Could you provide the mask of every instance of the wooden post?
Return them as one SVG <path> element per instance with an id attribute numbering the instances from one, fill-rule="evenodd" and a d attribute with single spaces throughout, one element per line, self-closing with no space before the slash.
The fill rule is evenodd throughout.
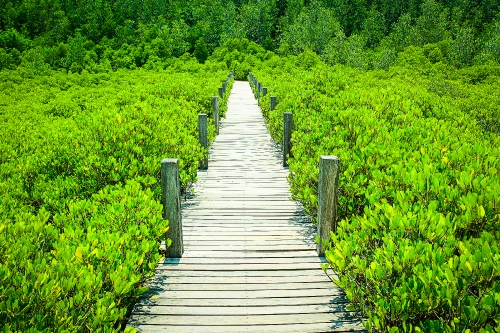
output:
<path id="1" fill-rule="evenodd" d="M 217 96 L 213 96 L 212 99 L 212 115 L 216 129 L 216 134 L 219 134 L 219 107 L 218 98 Z"/>
<path id="2" fill-rule="evenodd" d="M 330 232 L 336 232 L 337 224 L 338 185 L 340 164 L 339 158 L 335 156 L 321 156 L 320 161 L 318 192 L 318 210 L 317 233 L 320 242 L 317 245 L 317 252 L 319 256 L 325 256 L 325 251 L 322 242 L 330 240 Z"/>
<path id="3" fill-rule="evenodd" d="M 226 95 L 227 81 L 227 80 L 224 80 L 222 86 L 224 95 L 225 93 Z"/>
<path id="4" fill-rule="evenodd" d="M 259 100 L 262 95 L 262 84 L 263 83 L 259 82 L 257 88 L 257 97 Z"/>
<path id="5" fill-rule="evenodd" d="M 268 91 L 268 88 L 266 87 L 261 88 L 263 89 L 262 93 L 262 97 L 266 96 Z"/>
<path id="6" fill-rule="evenodd" d="M 291 150 L 291 137 L 293 121 L 292 118 L 292 113 L 288 112 L 287 111 L 284 115 L 283 146 L 283 167 L 287 167 L 288 166 L 287 159 L 288 159 L 287 155 L 289 155 Z"/>
<path id="7" fill-rule="evenodd" d="M 271 96 L 270 101 L 270 105 L 271 111 L 274 111 L 276 107 L 277 103 L 276 102 L 276 96 Z"/>
<path id="8" fill-rule="evenodd" d="M 208 149 L 207 126 L 207 114 L 200 114 L 199 113 L 198 118 L 199 140 L 200 144 L 206 149 Z M 201 170 L 205 170 L 208 169 L 208 153 L 205 153 L 202 163 L 200 167 Z"/>
<path id="9" fill-rule="evenodd" d="M 162 192 L 163 214 L 163 218 L 169 220 L 169 229 L 167 232 L 166 236 L 172 240 L 171 246 L 167 248 L 168 257 L 173 258 L 181 258 L 184 250 L 183 243 L 182 223 L 180 197 L 180 184 L 178 159 L 163 159 L 161 162 L 161 184 Z"/>
<path id="10" fill-rule="evenodd" d="M 221 99 L 222 98 L 224 97 L 223 89 L 221 86 L 219 89 L 218 87 L 218 93 Z"/>

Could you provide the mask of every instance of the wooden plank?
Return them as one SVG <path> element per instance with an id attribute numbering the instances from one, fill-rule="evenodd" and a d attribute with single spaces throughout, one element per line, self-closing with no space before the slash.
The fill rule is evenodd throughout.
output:
<path id="1" fill-rule="evenodd" d="M 187 258 L 191 257 L 198 258 L 264 258 L 268 257 L 279 258 L 285 258 L 289 257 L 293 258 L 298 257 L 317 257 L 315 250 L 311 250 L 297 251 L 273 251 L 275 250 L 267 251 L 202 251 L 188 250 L 184 252 L 183 258 Z"/>
<path id="2" fill-rule="evenodd" d="M 302 214 L 288 214 L 286 217 L 279 213 L 273 212 L 275 213 L 266 212 L 260 213 L 254 212 L 245 214 L 236 212 L 230 212 L 214 215 L 216 212 L 215 210 L 211 212 L 207 210 L 203 212 L 191 213 L 186 218 L 187 221 L 194 220 L 228 220 L 232 221 L 245 220 L 252 221 L 250 220 L 268 221 L 275 220 L 280 221 L 309 222 L 308 217 Z"/>
<path id="3" fill-rule="evenodd" d="M 348 299 L 343 295 L 323 296 L 313 296 L 290 298 L 266 298 L 244 299 L 226 299 L 222 298 L 218 299 L 187 299 L 177 298 L 173 299 L 169 298 L 161 298 L 149 293 L 147 297 L 141 297 L 141 301 L 136 307 L 147 305 L 152 306 L 182 306 L 197 307 L 195 306 L 210 307 L 214 306 L 221 307 L 251 307 L 286 306 L 298 306 L 311 305 L 349 303 Z"/>
<path id="4" fill-rule="evenodd" d="M 328 290 L 332 290 L 336 291 L 338 288 L 332 283 L 324 283 L 329 281 L 310 282 L 275 283 L 256 284 L 236 283 L 232 284 L 227 282 L 222 284 L 218 283 L 209 283 L 206 281 L 201 281 L 197 284 L 179 283 L 170 282 L 166 285 L 163 285 L 164 280 L 159 283 L 153 283 L 148 285 L 151 290 L 172 291 L 198 291 L 202 292 L 211 291 L 219 291 L 223 292 L 234 291 L 246 291 L 277 290 L 296 290 L 303 289 L 301 290 L 314 289 L 324 289 L 326 294 Z"/>
<path id="5" fill-rule="evenodd" d="M 155 315 L 135 314 L 131 321 L 138 324 L 143 323 L 150 325 L 183 325 L 188 324 L 195 320 L 198 326 L 210 326 L 216 323 L 219 325 L 269 325 L 295 324 L 311 324 L 325 322 L 334 324 L 339 322 L 357 320 L 357 316 L 349 312 L 336 312 L 334 313 L 317 313 L 295 314 L 259 315 L 252 316 L 252 315 L 245 316 L 229 315 L 195 316 L 197 317 L 185 316 Z"/>
<path id="6" fill-rule="evenodd" d="M 297 237 L 307 235 L 315 235 L 306 231 L 302 233 L 298 231 L 294 230 L 290 230 L 283 228 L 276 230 L 276 228 L 272 229 L 260 230 L 252 230 L 252 231 L 243 229 L 225 230 L 221 228 L 217 230 L 207 228 L 201 230 L 197 227 L 194 226 L 184 229 L 184 237 L 195 239 L 192 237 L 208 237 L 215 240 L 218 237 L 225 237 L 232 236 L 236 237 L 247 236 L 259 236 L 271 238 L 276 237 Z"/>
<path id="7" fill-rule="evenodd" d="M 193 324 L 189 325 L 175 326 L 168 326 L 171 328 L 177 333 L 196 332 L 209 333 L 225 333 L 230 332 L 234 333 L 247 332 L 259 332 L 257 333 L 267 332 L 271 333 L 276 332 L 289 332 L 310 333 L 333 332 L 346 332 L 359 331 L 366 332 L 360 323 L 339 322 L 337 323 L 325 323 L 303 324 L 264 325 L 257 325 L 249 326 L 245 325 L 241 326 L 222 326 L 218 325 L 208 326 L 197 326 Z M 162 325 L 142 325 L 138 327 L 138 332 L 147 333 L 158 333 L 168 331 L 168 328 Z"/>
<path id="8" fill-rule="evenodd" d="M 257 278 L 245 276 L 204 276 L 201 278 L 196 276 L 196 272 L 194 272 L 190 275 L 176 276 L 171 276 L 168 271 L 158 271 L 157 278 L 162 283 L 168 283 L 199 284 L 199 282 L 212 284 L 216 283 L 225 284 L 236 284 L 240 283 L 250 285 L 254 284 L 283 283 L 304 283 L 321 282 L 334 283 L 325 275 L 319 275 L 285 276 L 272 276 L 268 277 L 264 276 L 260 276 Z M 155 279 L 150 283 L 154 284 L 157 283 Z"/>
<path id="9" fill-rule="evenodd" d="M 309 289 L 287 290 L 261 290 L 243 291 L 239 290 L 223 291 L 202 291 L 204 292 L 187 290 L 174 290 L 170 291 L 164 290 L 150 290 L 149 294 L 164 298 L 181 298 L 185 299 L 189 298 L 200 299 L 239 299 L 262 298 L 275 298 L 280 297 L 284 298 L 305 297 L 309 297 L 331 295 L 343 295 L 343 292 L 338 289 Z"/>
<path id="10" fill-rule="evenodd" d="M 281 245 L 277 246 L 269 245 L 254 246 L 250 249 L 248 245 L 235 245 L 230 248 L 226 246 L 204 245 L 190 245 L 186 246 L 186 250 L 205 251 L 225 251 L 223 250 L 232 251 L 254 251 L 258 250 L 263 251 L 299 251 L 306 250 L 315 249 L 315 244 L 303 244 L 285 245 Z"/>
<path id="11" fill-rule="evenodd" d="M 137 314 L 179 315 L 202 316 L 210 316 L 216 314 L 237 316 L 256 315 L 296 314 L 319 313 L 330 313 L 343 312 L 347 311 L 346 306 L 350 303 L 335 303 L 331 304 L 298 305 L 282 306 L 231 306 L 222 307 L 216 306 L 155 306 L 155 304 L 139 306 L 135 308 Z"/>
<path id="12" fill-rule="evenodd" d="M 224 234 L 222 233 L 213 233 L 212 235 L 208 235 L 205 233 L 200 232 L 197 234 L 184 234 L 185 239 L 188 239 L 192 241 L 203 241 L 209 239 L 212 241 L 223 241 L 231 237 L 231 240 L 235 241 L 254 240 L 252 239 L 268 242 L 278 242 L 282 240 L 297 240 L 307 239 L 314 242 L 314 234 L 302 235 L 296 232 L 293 234 L 283 234 L 271 235 L 261 232 L 258 234 L 253 234 L 250 232 L 244 235 L 240 235 L 234 234 L 229 232 Z"/>
<path id="13" fill-rule="evenodd" d="M 223 264 L 278 264 L 308 263 L 317 264 L 325 263 L 327 261 L 323 258 L 317 257 L 289 257 L 281 258 L 277 257 L 251 258 L 241 258 L 243 257 L 235 258 L 227 258 L 213 257 L 206 258 L 190 257 L 176 258 L 167 258 L 159 262 L 165 264 L 204 264 L 202 265 L 214 264 L 218 265 Z"/>
<path id="14" fill-rule="evenodd" d="M 157 269 L 157 273 L 161 272 L 163 271 L 165 275 L 173 277 L 180 277 L 184 276 L 188 277 L 190 276 L 194 277 L 203 278 L 208 276 L 213 277 L 232 277 L 237 276 L 242 277 L 279 277 L 286 276 L 290 277 L 301 276 L 324 276 L 324 273 L 319 269 L 301 270 L 261 270 L 249 271 L 233 270 L 229 271 L 225 270 L 215 270 L 195 271 L 173 270 L 163 270 Z"/>
<path id="15" fill-rule="evenodd" d="M 163 269 L 171 271 L 180 270 L 189 270 L 206 271 L 204 270 L 212 271 L 216 270 L 229 271 L 240 271 L 263 270 L 276 270 L 280 271 L 287 270 L 316 270 L 320 268 L 320 263 L 304 263 L 282 264 L 219 264 L 215 265 L 195 264 L 164 264 L 160 263 L 157 267 L 158 271 Z"/>
<path id="16" fill-rule="evenodd" d="M 199 246 L 197 247 L 221 247 L 234 246 L 235 248 L 244 246 L 257 249 L 265 247 L 266 248 L 273 248 L 273 246 L 277 248 L 284 247 L 288 247 L 289 249 L 300 248 L 304 245 L 310 245 L 314 246 L 316 243 L 308 239 L 298 240 L 300 239 L 292 240 L 285 240 L 273 242 L 269 242 L 257 239 L 251 239 L 243 241 L 235 240 L 231 240 L 219 241 L 212 241 L 204 240 L 206 241 L 186 240 L 184 245 L 187 247 Z"/>

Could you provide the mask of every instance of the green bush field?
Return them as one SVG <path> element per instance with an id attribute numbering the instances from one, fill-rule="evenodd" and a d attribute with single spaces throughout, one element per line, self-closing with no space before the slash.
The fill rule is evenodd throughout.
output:
<path id="1" fill-rule="evenodd" d="M 161 73 L 145 70 L 123 71 L 95 74 L 67 74 L 55 72 L 40 76 L 27 76 L 25 72 L 15 71 L 2 72 L 0 98 L 3 102 L 0 115 L 1 151 L 0 164 L 0 320 L 3 332 L 51 332 L 112 331 L 119 330 L 136 298 L 146 290 L 144 285 L 161 259 L 159 248 L 161 241 L 171 242 L 165 237 L 169 222 L 161 218 L 160 161 L 166 157 L 179 158 L 181 188 L 184 193 L 195 179 L 199 164 L 206 152 L 198 142 L 197 118 L 199 113 L 212 114 L 211 98 L 227 75 L 227 70 L 217 71 L 204 65 L 192 66 L 192 72 Z M 210 118 L 209 139 L 214 140 L 215 128 Z M 226 103 L 224 98 L 221 103 L 222 111 Z"/>
<path id="2" fill-rule="evenodd" d="M 292 194 L 314 218 L 317 214 L 319 159 L 321 155 L 336 155 L 342 160 L 339 179 L 338 228 L 331 236 L 326 258 L 338 276 L 336 284 L 345 289 L 354 309 L 360 309 L 366 316 L 366 327 L 370 330 L 393 332 L 500 332 L 500 256 L 499 247 L 500 225 L 500 179 L 499 94 L 493 93 L 500 85 L 500 67 L 496 65 L 459 69 L 439 63 L 432 64 L 425 54 L 425 48 L 412 47 L 399 54 L 395 65 L 387 71 L 363 71 L 338 65 L 328 66 L 314 53 L 306 52 L 296 57 L 282 58 L 274 57 L 252 69 L 252 73 L 270 90 L 260 101 L 269 129 L 276 141 L 280 142 L 283 128 L 283 112 L 293 112 L 292 150 L 289 157 L 290 173 L 289 178 Z M 279 102 L 274 112 L 270 110 L 270 98 L 273 94 Z"/>

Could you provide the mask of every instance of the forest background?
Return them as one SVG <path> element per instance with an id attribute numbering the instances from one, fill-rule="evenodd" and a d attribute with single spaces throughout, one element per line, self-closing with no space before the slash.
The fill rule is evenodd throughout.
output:
<path id="1" fill-rule="evenodd" d="M 20 66 L 42 72 L 50 68 L 79 72 L 85 70 L 92 73 L 126 68 L 131 69 L 139 67 L 158 68 L 168 66 L 168 59 L 188 53 L 203 63 L 216 48 L 232 38 L 246 38 L 280 55 L 298 54 L 307 49 L 317 52 L 328 65 L 338 63 L 362 69 L 387 69 L 405 47 L 433 44 L 424 51 L 431 62 L 441 62 L 458 67 L 496 63 L 500 60 L 500 2 L 493 0 L 478 1 L 450 0 L 443 1 L 427 0 L 314 0 L 251 0 L 247 1 L 205 0 L 186 1 L 182 0 L 161 1 L 157 0 L 28 0 L 17 1 L 0 0 L 0 69 L 13 69 Z M 242 68 L 253 66 L 251 57 L 247 62 Z M 235 62 L 232 67 L 241 65 Z"/>

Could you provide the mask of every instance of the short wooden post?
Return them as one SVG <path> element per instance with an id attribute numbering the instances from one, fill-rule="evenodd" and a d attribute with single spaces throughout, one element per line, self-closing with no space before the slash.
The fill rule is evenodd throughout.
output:
<path id="1" fill-rule="evenodd" d="M 219 107 L 218 98 L 217 96 L 213 96 L 212 99 L 212 115 L 216 129 L 216 134 L 219 134 Z"/>
<path id="2" fill-rule="evenodd" d="M 325 256 L 325 249 L 323 246 L 323 241 L 330 241 L 330 232 L 336 232 L 337 224 L 338 183 L 339 178 L 340 160 L 337 156 L 321 156 L 320 159 L 319 182 L 318 187 L 318 210 L 317 233 L 320 242 L 317 245 L 317 252 L 319 256 Z"/>
<path id="3" fill-rule="evenodd" d="M 179 168 L 178 159 L 169 158 L 161 160 L 161 184 L 162 192 L 163 214 L 163 218 L 169 220 L 169 229 L 167 232 L 166 236 L 172 240 L 171 246 L 167 248 L 167 256 L 171 258 L 181 258 L 184 250 L 183 243 L 182 220 L 181 213 Z"/>
<path id="4" fill-rule="evenodd" d="M 271 111 L 274 111 L 276 107 L 277 103 L 276 102 L 276 96 L 271 96 L 270 101 L 270 105 Z"/>
<path id="5" fill-rule="evenodd" d="M 262 92 L 262 97 L 266 96 L 268 91 L 268 88 L 266 87 L 261 88 L 263 89 Z"/>
<path id="6" fill-rule="evenodd" d="M 219 88 L 218 89 L 218 93 L 220 97 L 221 98 L 225 97 L 224 96 L 223 88 L 221 87 Z"/>
<path id="7" fill-rule="evenodd" d="M 204 149 L 208 149 L 208 140 L 207 135 L 208 131 L 207 124 L 207 114 L 199 114 L 198 117 L 199 140 L 200 143 Z M 204 170 L 208 169 L 208 153 L 205 153 L 204 156 L 202 163 L 200 166 L 200 170 Z"/>
<path id="8" fill-rule="evenodd" d="M 224 80 L 222 86 L 224 95 L 225 93 L 226 95 L 227 81 L 227 80 Z"/>
<path id="9" fill-rule="evenodd" d="M 262 95 L 262 84 L 263 83 L 259 82 L 257 88 L 257 98 L 260 99 Z"/>
<path id="10" fill-rule="evenodd" d="M 288 165 L 287 160 L 291 150 L 291 137 L 293 121 L 292 118 L 293 114 L 289 112 L 285 112 L 284 115 L 283 146 L 283 167 L 287 167 Z"/>

